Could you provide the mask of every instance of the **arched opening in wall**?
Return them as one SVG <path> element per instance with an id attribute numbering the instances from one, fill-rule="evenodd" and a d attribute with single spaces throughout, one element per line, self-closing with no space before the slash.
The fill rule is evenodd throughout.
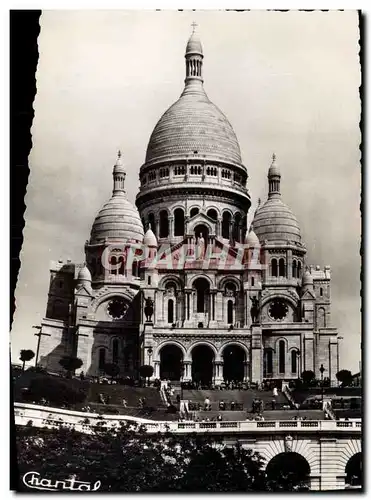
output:
<path id="1" fill-rule="evenodd" d="M 325 309 L 321 307 L 321 308 L 318 309 L 317 326 L 319 328 L 325 328 L 326 326 Z"/>
<path id="2" fill-rule="evenodd" d="M 345 481 L 346 485 L 351 487 L 358 488 L 363 485 L 362 462 L 362 453 L 358 452 L 349 459 L 346 466 L 345 471 L 346 476 Z"/>
<path id="3" fill-rule="evenodd" d="M 268 483 L 273 487 L 275 491 L 308 491 L 310 484 L 310 467 L 306 459 L 301 455 L 297 453 L 288 451 L 274 456 L 268 463 L 265 471 Z"/>
<path id="4" fill-rule="evenodd" d="M 168 302 L 167 308 L 168 312 L 168 322 L 169 324 L 173 324 L 174 322 L 174 303 L 173 299 L 169 299 Z"/>
<path id="5" fill-rule="evenodd" d="M 245 363 L 246 359 L 245 352 L 240 346 L 232 345 L 226 347 L 223 352 L 223 377 L 226 382 L 242 382 L 244 379 Z"/>
<path id="6" fill-rule="evenodd" d="M 285 261 L 282 257 L 280 260 L 279 258 L 279 275 L 280 277 L 284 277 L 286 276 Z"/>
<path id="7" fill-rule="evenodd" d="M 192 382 L 200 383 L 207 386 L 211 384 L 213 379 L 213 365 L 214 355 L 213 350 L 209 347 L 204 345 L 200 345 L 195 347 L 192 351 Z"/>
<path id="8" fill-rule="evenodd" d="M 148 216 L 148 228 L 145 229 L 149 229 L 150 228 L 156 235 L 155 218 L 155 217 L 153 213 L 150 213 Z"/>
<path id="9" fill-rule="evenodd" d="M 272 375 L 273 373 L 273 349 L 271 348 L 266 348 L 264 349 L 263 370 L 263 375 L 264 377 L 268 377 Z"/>
<path id="10" fill-rule="evenodd" d="M 179 381 L 182 375 L 183 353 L 179 347 L 175 345 L 166 345 L 161 349 L 160 354 L 160 378 L 163 380 Z"/>
<path id="11" fill-rule="evenodd" d="M 160 224 L 160 228 L 159 233 L 160 238 L 165 238 L 169 236 L 169 227 L 168 214 L 166 210 L 162 210 L 159 215 L 160 219 L 159 224 Z"/>
<path id="12" fill-rule="evenodd" d="M 218 215 L 217 216 L 217 211 L 214 209 L 209 209 L 207 212 L 207 216 L 213 220 L 213 221 L 217 221 Z"/>
<path id="13" fill-rule="evenodd" d="M 114 339 L 112 342 L 112 363 L 117 364 L 118 364 L 119 354 L 119 343 L 118 339 Z"/>
<path id="14" fill-rule="evenodd" d="M 294 350 L 291 351 L 291 373 L 293 374 L 297 374 L 298 370 L 298 351 L 294 349 Z"/>
<path id="15" fill-rule="evenodd" d="M 276 259 L 272 259 L 271 262 L 271 273 L 272 277 L 277 277 L 278 275 L 278 268 L 277 261 Z"/>
<path id="16" fill-rule="evenodd" d="M 227 305 L 227 322 L 228 324 L 232 324 L 234 323 L 233 318 L 233 302 L 232 300 L 228 300 Z"/>
<path id="17" fill-rule="evenodd" d="M 99 354 L 98 364 L 99 370 L 102 370 L 103 372 L 106 362 L 106 352 L 105 348 L 100 348 L 99 351 L 98 356 Z"/>
<path id="18" fill-rule="evenodd" d="M 190 218 L 195 217 L 199 212 L 199 208 L 195 207 L 191 209 L 190 212 Z"/>
<path id="19" fill-rule="evenodd" d="M 279 372 L 280 374 L 284 374 L 285 372 L 285 359 L 286 349 L 286 345 L 284 340 L 280 340 L 279 343 Z"/>
<path id="20" fill-rule="evenodd" d="M 292 277 L 295 278 L 297 277 L 297 262 L 295 259 L 292 264 Z"/>
<path id="21" fill-rule="evenodd" d="M 209 290 L 210 292 L 209 282 L 204 278 L 199 278 L 195 280 L 193 287 L 196 291 L 196 313 L 204 313 L 208 312 Z"/>
<path id="22" fill-rule="evenodd" d="M 224 212 L 222 218 L 222 237 L 229 240 L 230 238 L 231 215 L 229 212 L 228 212 Z"/>
<path id="23" fill-rule="evenodd" d="M 247 218 L 248 217 L 244 216 L 241 221 L 241 224 L 242 238 L 241 242 L 243 242 L 247 231 Z"/>
<path id="24" fill-rule="evenodd" d="M 132 264 L 132 273 L 133 277 L 138 277 L 139 275 L 139 268 L 138 261 L 136 260 L 134 260 Z"/>
<path id="25" fill-rule="evenodd" d="M 118 272 L 117 266 L 118 262 L 117 257 L 113 255 L 113 256 L 110 257 L 110 274 L 117 274 Z"/>
<path id="26" fill-rule="evenodd" d="M 237 242 L 240 242 L 240 235 L 241 223 L 241 219 L 242 217 L 240 213 L 239 212 L 235 214 L 233 228 L 233 240 Z"/>
<path id="27" fill-rule="evenodd" d="M 298 262 L 297 267 L 297 277 L 300 278 L 301 278 L 301 262 Z"/>
<path id="28" fill-rule="evenodd" d="M 183 236 L 184 234 L 184 221 L 185 223 L 184 213 L 183 209 L 179 208 L 177 208 L 174 212 L 174 236 Z"/>
<path id="29" fill-rule="evenodd" d="M 323 294 L 323 289 L 321 286 L 320 291 L 320 295 L 322 298 Z"/>

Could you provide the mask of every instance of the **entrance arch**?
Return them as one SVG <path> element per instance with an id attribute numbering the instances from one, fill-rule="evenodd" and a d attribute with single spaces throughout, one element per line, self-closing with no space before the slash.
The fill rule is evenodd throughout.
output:
<path id="1" fill-rule="evenodd" d="M 345 481 L 346 485 L 353 487 L 361 487 L 363 483 L 362 478 L 362 453 L 358 452 L 349 459 L 346 466 L 345 471 L 346 476 Z"/>
<path id="2" fill-rule="evenodd" d="M 213 380 L 213 369 L 214 353 L 211 347 L 204 345 L 198 345 L 193 348 L 192 353 L 192 381 L 197 383 L 201 383 L 201 385 L 210 385 Z"/>
<path id="3" fill-rule="evenodd" d="M 270 481 L 274 482 L 275 491 L 301 491 L 308 490 L 310 485 L 310 467 L 306 459 L 300 454 L 293 452 L 285 452 L 277 455 L 270 460 L 266 468 L 266 474 L 268 482 Z"/>
<path id="4" fill-rule="evenodd" d="M 229 382 L 241 382 L 244 380 L 244 376 L 246 356 L 244 351 L 241 346 L 234 345 L 226 346 L 223 352 L 223 375 L 224 381 Z"/>
<path id="5" fill-rule="evenodd" d="M 165 345 L 160 351 L 160 379 L 164 380 L 165 379 L 173 381 L 180 381 L 182 374 L 183 354 L 179 346 L 174 345 Z"/>

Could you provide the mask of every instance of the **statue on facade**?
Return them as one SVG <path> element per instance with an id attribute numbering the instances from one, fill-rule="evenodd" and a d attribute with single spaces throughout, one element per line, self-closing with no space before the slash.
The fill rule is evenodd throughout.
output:
<path id="1" fill-rule="evenodd" d="M 250 311 L 253 325 L 254 324 L 258 322 L 260 308 L 259 307 L 259 301 L 257 297 L 251 297 L 250 299 L 252 303 L 252 305 Z"/>
<path id="2" fill-rule="evenodd" d="M 144 312 L 146 316 L 146 322 L 151 322 L 154 310 L 154 306 L 152 298 L 149 297 L 145 299 L 145 303 Z"/>
<path id="3" fill-rule="evenodd" d="M 201 235 L 197 238 L 196 247 L 196 258 L 199 260 L 203 259 L 205 254 L 205 241 L 202 235 L 202 233 L 199 234 Z"/>

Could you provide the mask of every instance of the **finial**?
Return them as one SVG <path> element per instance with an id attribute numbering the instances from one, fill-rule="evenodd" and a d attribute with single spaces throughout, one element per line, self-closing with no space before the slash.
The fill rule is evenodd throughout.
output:
<path id="1" fill-rule="evenodd" d="M 195 30 L 198 25 L 197 24 L 194 20 L 191 25 L 192 27 L 192 34 L 195 33 Z"/>
<path id="2" fill-rule="evenodd" d="M 258 201 L 257 209 L 258 208 L 259 208 L 261 204 L 261 199 L 259 196 Z"/>
<path id="3" fill-rule="evenodd" d="M 117 155 L 118 159 L 120 159 L 122 155 L 121 152 L 121 151 L 119 148 Z"/>
<path id="4" fill-rule="evenodd" d="M 274 152 L 272 155 L 272 162 L 275 162 L 276 158 L 276 154 Z"/>

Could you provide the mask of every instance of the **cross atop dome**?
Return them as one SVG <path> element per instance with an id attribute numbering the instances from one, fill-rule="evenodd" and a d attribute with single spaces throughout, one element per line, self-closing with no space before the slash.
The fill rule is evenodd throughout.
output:
<path id="1" fill-rule="evenodd" d="M 191 25 L 192 29 L 192 34 L 195 33 L 196 27 L 198 27 L 198 25 L 194 20 Z"/>

